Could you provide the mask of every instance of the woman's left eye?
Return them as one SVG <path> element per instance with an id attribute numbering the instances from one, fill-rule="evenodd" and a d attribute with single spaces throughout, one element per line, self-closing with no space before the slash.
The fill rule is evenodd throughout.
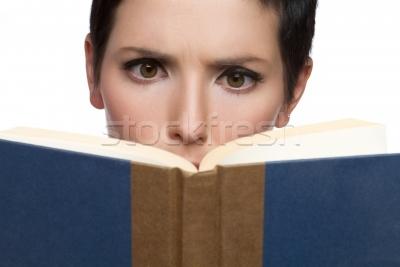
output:
<path id="1" fill-rule="evenodd" d="M 160 63 L 155 60 L 142 58 L 143 59 L 133 60 L 128 62 L 124 64 L 124 69 L 128 71 L 135 80 L 139 82 L 143 82 L 152 81 L 155 77 L 159 76 L 160 70 L 164 73 L 164 70 Z M 161 77 L 163 77 L 162 74 Z"/>
<path id="2" fill-rule="evenodd" d="M 222 85 L 225 87 L 229 90 L 238 93 L 246 91 L 254 87 L 258 82 L 262 82 L 263 78 L 261 74 L 241 68 L 232 68 L 234 69 L 230 69 L 221 75 L 220 79 L 226 77 L 226 79 L 222 79 L 227 81 Z"/>

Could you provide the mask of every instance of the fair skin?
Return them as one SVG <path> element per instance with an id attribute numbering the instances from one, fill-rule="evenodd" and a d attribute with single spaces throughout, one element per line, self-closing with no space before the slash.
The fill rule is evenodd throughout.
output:
<path id="1" fill-rule="evenodd" d="M 117 9 L 115 23 L 108 41 L 102 65 L 100 82 L 97 87 L 94 83 L 93 66 L 93 48 L 89 33 L 85 41 L 86 65 L 91 104 L 98 109 L 105 109 L 110 136 L 155 146 L 179 155 L 191 161 L 196 166 L 207 152 L 219 145 L 242 136 L 287 125 L 291 113 L 301 98 L 312 69 L 311 59 L 304 65 L 294 89 L 294 97 L 290 103 L 285 103 L 284 94 L 283 64 L 280 56 L 278 40 L 278 16 L 272 9 L 261 7 L 257 1 L 229 0 L 188 0 L 184 1 L 168 0 L 148 0 L 144 1 L 126 0 Z M 169 56 L 171 61 L 160 61 L 156 55 L 144 55 L 133 49 L 122 49 L 127 47 L 134 47 L 154 51 Z M 250 56 L 258 59 L 244 62 L 231 62 L 220 65 L 220 60 L 246 57 Z M 125 70 L 122 66 L 127 62 L 144 57 L 152 60 L 129 65 Z M 251 76 L 247 75 L 248 71 L 261 74 L 263 80 L 259 83 Z M 226 73 L 231 67 L 231 63 L 236 66 L 231 73 Z M 246 71 L 242 76 L 237 70 Z"/>

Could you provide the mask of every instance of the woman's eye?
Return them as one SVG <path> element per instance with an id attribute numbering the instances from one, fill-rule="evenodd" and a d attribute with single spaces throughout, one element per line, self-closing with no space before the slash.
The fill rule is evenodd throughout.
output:
<path id="1" fill-rule="evenodd" d="M 155 77 L 160 76 L 162 77 L 159 72 L 163 72 L 162 66 L 157 61 L 149 59 L 138 59 L 140 60 L 135 60 L 128 62 L 124 65 L 124 69 L 128 70 L 129 72 L 133 77 L 134 78 L 140 82 L 145 82 L 148 80 L 153 80 Z"/>
<path id="2" fill-rule="evenodd" d="M 229 85 L 230 86 L 234 88 L 239 88 L 243 86 L 244 83 L 245 85 L 246 79 L 246 78 L 250 78 L 242 74 L 238 73 L 235 74 L 230 76 L 227 76 L 227 81 Z"/>
<path id="3" fill-rule="evenodd" d="M 146 78 L 153 78 L 157 73 L 157 66 L 147 63 L 145 64 L 141 64 L 139 69 L 142 76 Z"/>
<path id="4" fill-rule="evenodd" d="M 220 77 L 224 81 L 223 84 L 224 87 L 229 87 L 226 89 L 230 90 L 235 91 L 244 91 L 248 89 L 252 88 L 259 82 L 263 80 L 262 76 L 259 74 L 255 72 L 249 71 L 242 69 L 236 69 L 232 70 L 229 70 Z"/>

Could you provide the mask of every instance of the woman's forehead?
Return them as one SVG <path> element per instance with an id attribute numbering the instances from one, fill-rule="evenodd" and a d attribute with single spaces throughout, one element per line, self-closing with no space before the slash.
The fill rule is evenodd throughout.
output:
<path id="1" fill-rule="evenodd" d="M 152 47 L 170 54 L 181 54 L 185 57 L 189 57 L 193 54 L 207 58 L 209 53 L 228 57 L 234 55 L 253 55 L 273 61 L 279 52 L 278 35 L 278 17 L 274 11 L 265 7 L 261 7 L 257 0 L 126 0 L 117 8 L 115 23 L 109 41 L 109 49 L 114 50 L 128 46 Z"/>

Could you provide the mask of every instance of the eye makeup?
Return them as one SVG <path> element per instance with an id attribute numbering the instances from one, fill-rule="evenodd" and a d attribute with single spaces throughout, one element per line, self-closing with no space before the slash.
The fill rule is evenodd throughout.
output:
<path id="1" fill-rule="evenodd" d="M 253 88 L 259 83 L 262 83 L 264 80 L 264 76 L 257 72 L 241 66 L 237 65 L 223 65 L 217 69 L 221 70 L 225 69 L 225 71 L 216 79 L 219 80 L 225 77 L 233 77 L 238 75 L 245 78 L 245 80 L 251 80 L 253 84 L 249 87 L 245 88 L 225 88 L 229 92 L 236 94 L 241 94 L 249 92 Z M 132 75 L 132 70 L 133 68 L 141 65 L 148 64 L 160 69 L 165 73 L 167 72 L 161 61 L 154 58 L 144 57 L 146 58 L 139 58 L 128 61 L 122 64 L 122 69 L 127 72 L 129 72 L 129 76 L 136 82 L 141 84 L 145 84 L 152 83 L 158 80 L 136 77 L 136 75 Z"/>

